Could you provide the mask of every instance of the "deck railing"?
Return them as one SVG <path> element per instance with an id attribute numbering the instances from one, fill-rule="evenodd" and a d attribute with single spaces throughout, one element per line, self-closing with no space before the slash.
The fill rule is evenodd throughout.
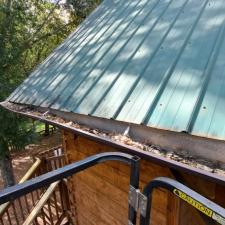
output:
<path id="1" fill-rule="evenodd" d="M 15 225 L 42 224 L 47 225 L 60 224 L 64 220 L 68 220 L 67 212 L 69 208 L 68 203 L 70 201 L 65 201 L 68 197 L 68 192 L 64 179 L 64 181 L 54 183 L 48 187 L 38 189 L 27 194 L 13 201 L 0 205 L 0 225 Z M 19 183 L 22 183 L 28 180 L 48 172 L 64 166 L 65 162 L 63 151 L 60 146 L 40 153 L 35 157 L 35 161 L 32 166 L 20 181 Z"/>
<path id="2" fill-rule="evenodd" d="M 108 152 L 94 155 L 79 161 L 70 164 L 56 170 L 40 176 L 26 182 L 6 189 L 0 193 L 0 200 L 1 204 L 10 201 L 14 211 L 16 207 L 15 207 L 14 202 L 32 192 L 40 189 L 44 189 L 44 193 L 27 218 L 23 221 L 23 225 L 37 224 L 52 225 L 65 225 L 74 224 L 67 215 L 70 208 L 68 205 L 69 201 L 69 197 L 65 178 L 66 179 L 79 172 L 104 162 L 111 161 L 117 161 L 122 162 L 130 166 L 130 178 L 128 198 L 128 224 L 132 224 L 135 225 L 139 216 L 140 220 L 140 225 L 149 225 L 151 218 L 152 195 L 155 189 L 164 189 L 169 192 L 195 209 L 207 224 L 216 224 L 224 225 L 225 217 L 225 209 L 208 199 L 175 180 L 165 177 L 159 177 L 152 180 L 145 186 L 142 193 L 139 188 L 140 166 L 138 157 L 119 152 Z M 11 220 L 7 223 L 12 224 Z M 19 224 L 17 220 L 15 224 Z M 3 220 L 0 222 L 4 224 Z"/>
<path id="3" fill-rule="evenodd" d="M 20 224 L 20 221 L 24 220 L 26 216 L 30 213 L 32 208 L 34 207 L 36 202 L 39 200 L 41 195 L 42 195 L 41 190 L 37 190 L 35 191 L 30 193 L 22 197 L 17 199 L 16 201 L 8 202 L 0 206 L 0 224 L 5 224 L 3 225 L 12 224 Z M 22 183 L 39 175 L 40 175 L 41 161 L 38 157 L 35 162 L 32 166 L 20 181 L 19 183 Z"/>
<path id="4" fill-rule="evenodd" d="M 66 187 L 63 181 L 58 181 L 53 183 L 46 189 L 46 190 L 32 211 L 23 223 L 23 225 L 37 224 L 50 225 L 56 225 L 68 222 L 68 213 L 67 213 L 69 209 L 67 204 L 68 203 L 64 201 L 65 197 Z"/>
<path id="5" fill-rule="evenodd" d="M 46 173 L 47 172 L 63 167 L 65 164 L 66 166 L 64 151 L 62 147 L 60 146 L 53 148 L 46 151 L 41 152 L 37 155 L 38 159 L 39 157 L 43 163 L 43 169 Z"/>

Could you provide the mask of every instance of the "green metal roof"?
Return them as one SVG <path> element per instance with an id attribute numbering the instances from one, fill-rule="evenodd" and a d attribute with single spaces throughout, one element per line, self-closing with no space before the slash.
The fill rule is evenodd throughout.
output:
<path id="1" fill-rule="evenodd" d="M 98 9 L 87 18 L 84 23 L 35 70 L 11 95 L 7 100 L 16 103 L 45 107 L 82 114 L 123 121 L 176 131 L 185 131 L 193 134 L 225 140 L 225 0 L 105 0 Z"/>

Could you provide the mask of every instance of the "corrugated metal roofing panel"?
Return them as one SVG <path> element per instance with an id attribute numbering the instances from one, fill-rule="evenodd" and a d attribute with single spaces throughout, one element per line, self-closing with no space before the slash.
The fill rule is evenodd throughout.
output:
<path id="1" fill-rule="evenodd" d="M 101 5 L 80 27 L 39 66 L 23 84 L 16 89 L 8 99 L 13 102 L 51 108 L 83 114 L 135 123 L 176 131 L 185 131 L 193 134 L 225 140 L 225 92 L 223 87 L 225 83 L 225 8 L 224 0 L 106 0 Z"/>

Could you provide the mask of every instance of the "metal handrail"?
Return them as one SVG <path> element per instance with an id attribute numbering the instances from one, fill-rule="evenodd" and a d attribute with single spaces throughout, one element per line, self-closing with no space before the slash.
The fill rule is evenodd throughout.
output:
<path id="1" fill-rule="evenodd" d="M 169 178 L 164 177 L 160 177 L 153 180 L 145 186 L 143 193 L 147 198 L 148 199 L 147 204 L 146 214 L 145 216 L 141 215 L 140 225 L 149 225 L 150 219 L 151 214 L 152 198 L 153 191 L 158 188 L 162 188 L 167 190 L 169 191 L 193 207 L 208 218 L 209 219 L 213 220 L 222 225 L 225 225 L 225 209 L 206 198 L 191 189 L 184 185 L 176 181 Z"/>
<path id="2" fill-rule="evenodd" d="M 40 165 L 41 164 L 41 160 L 38 158 L 37 157 L 35 163 L 31 166 L 24 176 L 23 176 L 19 182 L 19 184 L 20 184 L 30 179 L 34 173 L 35 173 L 37 169 Z M 0 217 L 2 216 L 10 205 L 11 202 L 10 201 L 3 204 L 0 205 Z"/>
<path id="3" fill-rule="evenodd" d="M 107 153 L 103 153 L 92 156 L 80 161 L 67 165 L 63 167 L 50 172 L 23 183 L 15 185 L 16 186 L 9 187 L 1 191 L 0 192 L 0 205 L 8 201 L 11 201 L 37 189 L 45 187 L 50 184 L 68 177 L 81 171 L 91 167 L 97 164 L 102 163 L 108 161 L 119 161 L 124 163 L 130 165 L 130 184 L 135 188 L 139 188 L 139 158 L 128 154 L 117 152 L 111 152 Z M 129 220 L 135 225 L 136 223 L 136 212 L 134 208 L 129 205 L 129 209 L 128 214 Z"/>
<path id="4" fill-rule="evenodd" d="M 130 187 L 131 187 L 129 195 L 132 194 L 132 190 L 136 191 L 136 195 L 129 199 L 129 205 L 128 218 L 129 224 L 136 225 L 137 209 L 137 206 L 140 210 L 143 202 L 145 210 L 141 210 L 141 216 L 140 225 L 149 225 L 151 213 L 152 199 L 153 191 L 158 188 L 166 189 L 193 207 L 208 218 L 208 219 L 213 220 L 222 225 L 225 225 L 225 209 L 204 197 L 196 192 L 176 181 L 165 177 L 160 177 L 153 180 L 145 186 L 143 193 L 140 193 L 139 188 L 139 158 L 125 153 L 109 152 L 111 153 L 103 153 L 95 155 L 55 170 L 20 184 L 5 189 L 0 192 L 0 204 L 11 201 L 35 190 L 51 185 L 52 183 L 60 181 L 70 176 L 100 163 L 108 161 L 119 161 L 124 163 L 130 165 Z M 137 200 L 134 205 L 133 200 Z"/>

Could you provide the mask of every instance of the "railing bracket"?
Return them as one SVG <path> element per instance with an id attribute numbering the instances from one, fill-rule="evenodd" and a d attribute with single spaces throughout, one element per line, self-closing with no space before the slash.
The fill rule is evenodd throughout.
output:
<path id="1" fill-rule="evenodd" d="M 141 193 L 139 189 L 136 189 L 132 186 L 130 186 L 129 195 L 129 204 L 134 208 L 137 213 L 138 209 L 143 217 L 147 216 L 146 215 L 147 207 L 147 202 L 148 200 L 146 196 Z"/>

